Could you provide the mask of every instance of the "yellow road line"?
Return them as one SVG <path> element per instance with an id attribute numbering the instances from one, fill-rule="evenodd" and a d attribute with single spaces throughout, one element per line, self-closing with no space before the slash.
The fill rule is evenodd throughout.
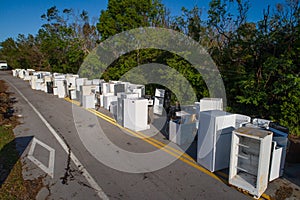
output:
<path id="1" fill-rule="evenodd" d="M 227 180 L 224 179 L 218 176 L 206 169 L 197 164 L 190 156 L 161 142 L 144 134 L 140 132 L 135 132 L 120 125 L 112 118 L 100 112 L 93 109 L 85 109 L 88 111 L 92 113 L 106 121 L 128 132 L 137 137 L 159 149 L 160 149 L 180 160 L 185 163 L 206 174 L 225 184 L 230 186 Z M 78 101 L 72 100 L 68 98 L 65 98 L 65 100 L 74 104 L 80 107 L 80 103 Z M 270 196 L 264 193 L 261 197 L 260 199 L 272 200 Z M 215 172 L 225 178 L 228 178 L 228 175 L 222 172 L 218 171 L 219 172 Z M 241 192 L 247 195 L 253 197 L 247 192 L 239 189 L 235 187 L 233 187 L 239 190 Z"/>
<path id="2" fill-rule="evenodd" d="M 157 140 L 148 136 L 141 132 L 134 132 L 140 135 L 144 138 L 146 138 L 159 145 L 163 147 L 165 147 L 172 151 L 181 155 L 187 159 L 193 161 L 195 160 L 192 158 L 187 154 L 179 150 L 169 146 L 168 145 Z M 115 125 L 121 128 L 122 129 L 127 129 L 123 127 L 116 123 L 115 119 L 112 118 L 98 111 L 94 110 L 91 111 L 93 112 L 100 117 L 103 117 L 108 119 L 115 123 L 114 125 Z M 129 130 L 128 128 L 127 130 Z"/>
<path id="3" fill-rule="evenodd" d="M 80 102 L 73 100 L 72 100 L 69 98 L 65 98 L 65 100 L 74 104 L 78 106 L 80 106 Z"/>
<path id="4" fill-rule="evenodd" d="M 260 196 L 264 199 L 269 200 L 273 199 L 270 197 L 270 196 L 264 193 Z M 260 197 L 260 199 L 261 199 L 261 198 Z"/>

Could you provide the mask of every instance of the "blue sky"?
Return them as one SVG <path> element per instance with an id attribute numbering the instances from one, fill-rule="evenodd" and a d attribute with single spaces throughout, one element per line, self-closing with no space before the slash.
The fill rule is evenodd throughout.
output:
<path id="1" fill-rule="evenodd" d="M 43 22 L 40 17 L 49 8 L 55 5 L 58 9 L 62 10 L 65 8 L 71 8 L 77 11 L 85 10 L 88 11 L 90 18 L 94 18 L 94 22 L 98 19 L 101 10 L 106 9 L 108 0 L 0 0 L 0 41 L 2 41 L 9 37 L 16 38 L 18 34 L 36 34 L 39 29 L 40 29 Z M 172 15 L 180 15 L 181 11 L 181 7 L 191 8 L 195 5 L 203 9 L 204 12 L 207 12 L 210 0 L 161 0 L 171 12 Z M 250 0 L 251 7 L 249 11 L 249 15 L 248 19 L 252 21 L 256 21 L 262 18 L 262 13 L 263 9 L 267 7 L 268 4 L 273 5 L 277 2 L 281 2 L 284 0 Z"/>

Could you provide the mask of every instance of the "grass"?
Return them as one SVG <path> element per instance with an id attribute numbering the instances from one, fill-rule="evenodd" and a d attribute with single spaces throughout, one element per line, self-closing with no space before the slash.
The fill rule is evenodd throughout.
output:
<path id="1" fill-rule="evenodd" d="M 17 150 L 16 150 L 12 128 L 8 128 L 0 125 L 0 181 L 5 178 L 4 182 L 0 186 L 0 199 L 6 200 L 17 199 L 27 199 L 26 197 L 24 198 L 24 194 L 26 194 L 26 188 L 24 184 L 24 181 L 22 177 L 22 167 Z"/>
<path id="2" fill-rule="evenodd" d="M 10 98 L 10 93 L 6 92 L 7 90 L 7 86 L 3 80 L 0 80 L 0 200 L 7 200 L 20 199 L 25 200 L 34 199 L 41 188 L 44 187 L 43 182 L 43 177 L 39 177 L 32 180 L 24 180 L 22 174 L 22 164 L 20 160 L 20 155 L 16 148 L 15 137 L 13 132 L 13 128 L 19 124 L 18 119 L 15 115 L 8 118 L 3 115 L 7 108 L 12 107 L 13 103 Z"/>

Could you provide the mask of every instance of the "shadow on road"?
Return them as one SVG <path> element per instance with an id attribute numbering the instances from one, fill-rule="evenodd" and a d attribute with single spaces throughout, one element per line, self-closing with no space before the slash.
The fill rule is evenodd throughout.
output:
<path id="1" fill-rule="evenodd" d="M 300 187 L 300 163 L 288 163 L 288 161 L 285 165 L 284 177 L 291 182 Z"/>
<path id="2" fill-rule="evenodd" d="M 20 137 L 16 138 L 7 144 L 1 149 L 0 150 L 0 188 L 7 178 L 22 154 L 30 143 L 33 138 L 33 136 L 28 136 L 26 137 Z"/>

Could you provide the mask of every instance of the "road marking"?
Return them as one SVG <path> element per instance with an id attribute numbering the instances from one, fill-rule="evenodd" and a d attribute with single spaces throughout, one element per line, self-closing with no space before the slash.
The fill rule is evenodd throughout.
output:
<path id="1" fill-rule="evenodd" d="M 183 162 L 208 175 L 217 180 L 226 184 L 227 185 L 232 187 L 225 178 L 228 178 L 228 175 L 222 172 L 215 172 L 218 174 L 224 177 L 224 179 L 220 177 L 199 165 L 188 154 L 184 153 L 182 155 L 182 152 L 172 147 L 168 146 L 168 145 L 157 140 L 149 137 L 140 132 L 135 132 L 120 125 L 116 122 L 116 120 L 100 112 L 93 109 L 84 109 L 92 113 L 106 121 L 130 133 L 135 136 L 156 147 L 164 151 L 177 158 Z M 65 100 L 74 104 L 80 107 L 80 103 L 78 101 L 72 100 L 68 98 L 65 98 Z M 260 199 L 264 198 L 262 199 L 270 200 L 271 198 L 270 196 L 264 193 L 265 194 L 262 194 Z M 241 191 L 246 195 L 247 195 L 251 197 L 254 197 L 247 192 L 245 191 Z M 238 188 L 234 187 L 236 189 L 241 192 Z"/>
<path id="2" fill-rule="evenodd" d="M 40 141 L 34 137 L 32 142 L 31 145 L 28 155 L 28 159 L 29 159 L 40 168 L 45 172 L 52 178 L 54 177 L 54 169 L 55 153 L 55 149 L 54 149 L 46 144 Z M 46 166 L 42 163 L 36 158 L 33 155 L 36 145 L 37 144 L 38 144 L 43 147 L 49 151 L 49 157 L 48 166 Z"/>
<path id="3" fill-rule="evenodd" d="M 96 192 L 100 199 L 107 200 L 109 199 L 102 189 L 93 178 L 86 169 L 83 165 L 74 154 L 75 153 L 71 152 L 71 159 L 74 163 L 79 169 L 82 173 L 82 174 L 86 179 L 92 188 L 94 188 Z M 27 103 L 35 112 L 46 126 L 59 143 L 68 155 L 69 152 L 69 149 L 67 145 L 54 129 L 42 115 L 29 101 L 12 83 L 6 80 L 5 81 L 7 82 L 12 86 Z"/>

